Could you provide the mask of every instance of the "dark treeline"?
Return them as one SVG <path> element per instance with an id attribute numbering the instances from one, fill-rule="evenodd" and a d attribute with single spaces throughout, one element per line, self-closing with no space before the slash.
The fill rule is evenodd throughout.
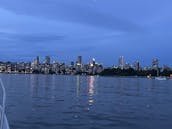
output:
<path id="1" fill-rule="evenodd" d="M 146 76 L 150 75 L 153 76 L 157 76 L 157 70 L 151 69 L 153 70 L 134 70 L 133 68 L 127 69 L 122 69 L 124 70 L 117 68 L 106 68 L 108 69 L 104 69 L 100 74 L 102 76 Z M 172 71 L 170 70 L 163 70 L 163 71 L 159 69 L 159 76 L 170 76 L 172 73 Z"/>

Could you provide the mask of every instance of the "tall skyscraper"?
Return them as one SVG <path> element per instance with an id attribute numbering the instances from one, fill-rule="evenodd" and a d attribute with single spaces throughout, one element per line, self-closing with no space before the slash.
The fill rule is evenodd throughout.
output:
<path id="1" fill-rule="evenodd" d="M 37 56 L 32 63 L 32 67 L 36 68 L 37 67 L 38 67 L 40 63 L 39 58 L 39 56 Z"/>
<path id="2" fill-rule="evenodd" d="M 36 64 L 39 65 L 40 63 L 39 56 L 37 56 L 36 59 Z"/>
<path id="3" fill-rule="evenodd" d="M 47 56 L 45 58 L 45 64 L 50 64 L 50 58 L 51 57 Z"/>
<path id="4" fill-rule="evenodd" d="M 82 63 L 82 56 L 78 56 L 78 61 L 77 62 L 80 66 Z"/>
<path id="5" fill-rule="evenodd" d="M 156 57 L 154 60 L 153 58 L 152 65 L 153 70 L 154 69 L 158 69 L 159 67 L 159 61 Z"/>
<path id="6" fill-rule="evenodd" d="M 120 69 L 124 69 L 124 58 L 125 57 L 121 56 L 119 58 L 119 67 Z"/>
<path id="7" fill-rule="evenodd" d="M 92 61 L 93 65 L 94 66 L 95 66 L 96 62 L 95 58 L 92 59 L 93 63 Z"/>
<path id="8" fill-rule="evenodd" d="M 34 61 L 34 65 L 37 66 L 40 64 L 39 56 L 37 56 Z"/>

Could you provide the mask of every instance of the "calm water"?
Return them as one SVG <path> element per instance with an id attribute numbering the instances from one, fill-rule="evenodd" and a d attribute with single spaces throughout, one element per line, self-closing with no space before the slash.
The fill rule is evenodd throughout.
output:
<path id="1" fill-rule="evenodd" d="M 163 129 L 161 128 L 172 129 L 172 80 L 160 81 L 143 78 L 117 78 L 113 77 L 73 76 L 40 75 L 16 75 L 0 74 L 0 78 L 2 78 L 6 88 L 7 94 L 7 105 L 6 112 L 10 125 L 11 129 Z"/>

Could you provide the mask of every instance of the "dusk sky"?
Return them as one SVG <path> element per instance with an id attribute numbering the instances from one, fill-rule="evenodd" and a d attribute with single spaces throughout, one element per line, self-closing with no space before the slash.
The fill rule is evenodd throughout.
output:
<path id="1" fill-rule="evenodd" d="M 117 64 L 119 55 L 123 55 L 126 61 L 132 64 L 135 60 L 139 60 L 144 65 L 151 65 L 152 58 L 159 58 L 161 64 L 165 64 L 172 65 L 172 55 L 171 57 L 172 44 L 172 0 L 0 0 L 0 60 L 5 61 L 9 60 L 12 61 L 31 61 L 38 55 L 42 57 L 42 61 L 46 55 L 52 56 L 54 60 L 60 61 L 64 61 L 68 63 L 73 60 L 76 61 L 78 55 L 82 55 L 85 63 L 95 57 L 98 62 L 107 65 Z"/>

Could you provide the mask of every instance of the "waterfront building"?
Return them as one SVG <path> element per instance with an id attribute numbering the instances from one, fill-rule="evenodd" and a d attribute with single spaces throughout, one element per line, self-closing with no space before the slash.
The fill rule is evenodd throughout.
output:
<path id="1" fill-rule="evenodd" d="M 77 61 L 78 65 L 82 65 L 82 56 L 78 56 L 78 60 Z"/>
<path id="2" fill-rule="evenodd" d="M 135 61 L 133 65 L 134 70 L 138 71 L 139 69 L 140 71 L 140 65 L 139 61 Z"/>
<path id="3" fill-rule="evenodd" d="M 11 66 L 12 68 L 11 62 L 6 62 L 5 65 L 5 72 L 7 73 L 11 73 Z"/>
<path id="4" fill-rule="evenodd" d="M 81 73 L 82 71 L 82 56 L 78 56 L 78 57 L 75 68 L 77 73 Z"/>
<path id="5" fill-rule="evenodd" d="M 0 66 L 0 72 L 5 72 L 6 70 L 6 64 L 5 63 L 1 63 Z"/>
<path id="6" fill-rule="evenodd" d="M 20 73 L 25 73 L 25 63 L 24 62 L 20 62 L 18 63 L 17 64 L 17 71 Z"/>
<path id="7" fill-rule="evenodd" d="M 34 65 L 37 66 L 40 64 L 39 56 L 37 56 L 34 61 Z"/>
<path id="8" fill-rule="evenodd" d="M 45 64 L 50 64 L 51 62 L 50 56 L 46 56 L 45 59 Z"/>
<path id="9" fill-rule="evenodd" d="M 156 57 L 154 60 L 153 58 L 152 65 L 152 69 L 158 69 L 159 67 L 159 61 Z"/>
<path id="10" fill-rule="evenodd" d="M 39 65 L 40 67 L 40 60 L 38 55 L 31 64 L 31 68 L 32 70 L 30 71 L 39 70 L 40 69 Z M 28 70 L 27 69 L 27 71 L 28 71 Z"/>
<path id="11" fill-rule="evenodd" d="M 96 61 L 94 57 L 92 60 L 93 67 L 94 66 L 96 65 Z"/>
<path id="12" fill-rule="evenodd" d="M 25 73 L 31 73 L 31 63 L 29 62 L 25 64 Z"/>
<path id="13" fill-rule="evenodd" d="M 57 74 L 58 74 L 59 70 L 59 63 L 58 62 L 54 62 L 52 65 L 52 71 Z"/>
<path id="14" fill-rule="evenodd" d="M 142 68 L 142 70 L 147 71 L 153 69 L 151 67 L 147 66 L 146 66 Z"/>
<path id="15" fill-rule="evenodd" d="M 130 69 L 131 67 L 132 66 L 128 63 L 127 62 L 124 66 L 124 69 Z"/>
<path id="16" fill-rule="evenodd" d="M 124 69 L 124 58 L 125 57 L 121 56 L 119 58 L 119 67 L 120 69 Z"/>

